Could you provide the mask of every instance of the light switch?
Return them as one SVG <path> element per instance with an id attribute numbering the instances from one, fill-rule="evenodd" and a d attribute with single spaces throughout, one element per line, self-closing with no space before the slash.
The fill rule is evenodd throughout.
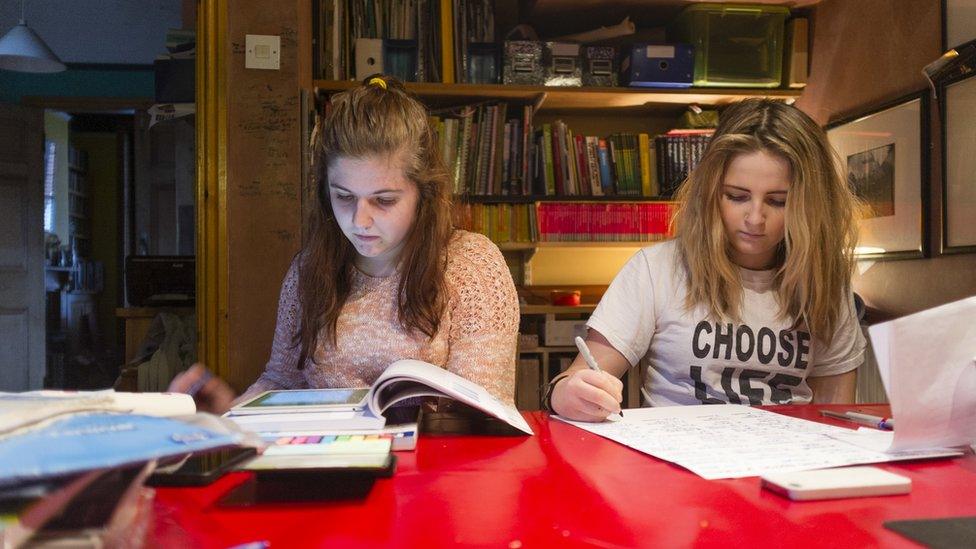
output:
<path id="1" fill-rule="evenodd" d="M 272 35 L 246 35 L 246 48 L 245 68 L 278 70 L 280 67 L 280 36 Z"/>

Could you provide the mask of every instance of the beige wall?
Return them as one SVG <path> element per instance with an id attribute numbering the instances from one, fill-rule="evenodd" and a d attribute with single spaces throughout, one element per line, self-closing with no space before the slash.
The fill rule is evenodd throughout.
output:
<path id="1" fill-rule="evenodd" d="M 813 39 L 811 72 L 808 86 L 796 105 L 822 123 L 858 113 L 885 102 L 927 87 L 921 68 L 941 55 L 940 2 L 932 0 L 823 0 L 815 9 L 812 24 Z M 941 130 L 937 104 L 933 100 L 931 122 L 931 204 L 929 220 L 931 259 L 862 263 L 855 281 L 855 290 L 873 307 L 886 315 L 900 316 L 976 294 L 976 254 L 940 256 L 941 226 Z"/>

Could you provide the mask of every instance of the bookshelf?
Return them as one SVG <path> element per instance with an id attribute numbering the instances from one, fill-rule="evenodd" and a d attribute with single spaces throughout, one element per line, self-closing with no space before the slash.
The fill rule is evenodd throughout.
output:
<path id="1" fill-rule="evenodd" d="M 87 178 L 87 152 L 73 147 L 69 147 L 68 171 L 69 175 L 68 202 L 68 243 L 76 257 L 88 257 L 91 250 L 91 228 L 89 190 L 89 186 Z"/>
<path id="2" fill-rule="evenodd" d="M 693 104 L 709 111 L 747 98 L 768 98 L 791 103 L 801 96 L 802 89 L 774 88 L 686 88 L 560 87 L 536 85 L 456 83 L 462 62 L 454 49 L 453 82 L 405 82 L 406 88 L 429 107 L 441 140 L 443 158 L 455 179 L 456 225 L 487 234 L 501 248 L 521 294 L 531 293 L 535 287 L 554 285 L 569 288 L 605 285 L 633 251 L 664 239 L 669 233 L 669 221 L 673 212 L 670 194 L 700 157 L 705 145 L 694 140 L 666 139 L 663 147 L 655 139 L 676 127 L 679 117 Z M 689 3 L 683 0 L 648 0 L 644 2 L 583 2 L 579 0 L 495 0 L 494 20 L 496 41 L 515 23 L 527 22 L 537 29 L 542 40 L 616 23 L 628 15 L 642 28 L 659 27 Z M 576 353 L 575 346 L 544 343 L 546 329 L 580 321 L 593 310 L 592 305 L 575 308 L 522 305 L 522 333 L 538 335 L 536 343 L 520 346 L 518 370 L 519 406 L 537 406 L 544 386 Z M 355 87 L 360 83 L 334 64 L 313 67 L 313 74 L 350 80 L 313 79 L 318 94 L 327 95 Z M 426 59 L 428 71 L 422 79 L 431 79 L 430 66 L 451 64 L 451 52 L 445 57 L 424 57 L 431 33 L 456 42 L 458 27 L 438 33 L 437 18 L 425 34 L 419 21 L 416 31 L 418 58 Z M 339 50 L 348 62 L 350 41 L 340 46 L 319 24 L 318 40 L 332 44 L 312 56 L 320 61 Z M 629 406 L 639 405 L 638 371 L 626 377 Z M 635 35 L 617 44 L 660 41 Z M 791 5 L 804 8 L 817 0 L 795 0 Z M 761 3 L 786 4 L 777 0 L 757 0 Z M 451 4 L 437 1 L 426 5 Z"/>

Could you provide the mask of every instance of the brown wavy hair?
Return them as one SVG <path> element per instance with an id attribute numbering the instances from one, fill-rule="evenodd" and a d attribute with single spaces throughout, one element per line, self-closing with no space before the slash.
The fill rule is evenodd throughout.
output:
<path id="1" fill-rule="evenodd" d="M 429 122 L 427 109 L 394 78 L 378 75 L 366 79 L 365 83 L 332 96 L 325 106 L 325 114 L 317 122 L 312 138 L 312 171 L 317 190 L 318 207 L 312 213 L 307 243 L 300 255 L 298 270 L 298 287 L 301 323 L 294 342 L 301 345 L 298 368 L 303 368 L 308 358 L 313 356 L 320 337 L 324 335 L 333 346 L 337 344 L 336 325 L 342 308 L 350 293 L 356 252 L 339 227 L 332 208 L 328 186 L 328 170 L 337 158 L 393 157 L 400 161 L 407 178 L 416 185 L 419 195 L 415 222 L 409 232 L 400 258 L 398 294 L 398 320 L 404 328 L 417 331 L 431 337 L 437 332 L 446 303 L 445 280 L 446 252 L 452 234 L 450 182 L 438 150 L 436 135 Z"/>
<path id="2" fill-rule="evenodd" d="M 688 277 L 687 309 L 704 303 L 715 317 L 739 320 L 742 288 L 738 270 L 728 255 L 731 247 L 724 229 L 719 209 L 725 172 L 734 157 L 759 151 L 772 153 L 788 161 L 792 178 L 785 206 L 785 236 L 778 253 L 774 282 L 780 306 L 780 318 L 792 318 L 794 328 L 804 324 L 813 335 L 829 345 L 848 300 L 854 263 L 853 252 L 857 239 L 856 219 L 861 207 L 838 169 L 839 163 L 823 129 L 799 109 L 774 100 L 750 99 L 733 104 L 726 109 L 699 165 L 681 186 L 677 195 L 679 205 L 674 220 L 679 255 Z"/>

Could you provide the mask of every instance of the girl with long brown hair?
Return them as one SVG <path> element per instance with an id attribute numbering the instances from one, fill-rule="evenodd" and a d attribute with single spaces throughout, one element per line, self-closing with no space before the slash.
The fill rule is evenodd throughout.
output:
<path id="1" fill-rule="evenodd" d="M 315 131 L 313 152 L 318 189 L 318 206 L 314 213 L 306 246 L 295 258 L 283 282 L 271 356 L 264 373 L 238 400 L 272 389 L 368 387 L 390 363 L 407 357 L 439 365 L 481 385 L 503 402 L 514 403 L 515 349 L 519 317 L 518 299 L 511 276 L 499 249 L 483 235 L 454 229 L 451 222 L 450 185 L 425 108 L 394 79 L 375 75 L 361 85 L 333 96 Z M 206 382 L 196 397 L 202 408 L 227 409 L 233 397 L 230 388 L 218 379 Z M 170 390 L 185 390 L 201 380 L 204 370 L 197 365 L 173 381 Z"/>
<path id="2" fill-rule="evenodd" d="M 581 357 L 549 386 L 546 402 L 555 412 L 572 419 L 597 422 L 620 410 L 622 386 L 619 377 L 643 358 L 648 366 L 642 385 L 646 406 L 729 403 L 753 405 L 818 402 L 853 402 L 856 370 L 862 361 L 865 343 L 856 319 L 851 282 L 856 231 L 857 202 L 838 171 L 835 156 L 822 129 L 799 109 L 773 100 L 746 100 L 726 108 L 701 162 L 679 189 L 675 239 L 637 252 L 614 279 L 588 323 L 587 344 L 603 371 L 588 370 Z"/>

